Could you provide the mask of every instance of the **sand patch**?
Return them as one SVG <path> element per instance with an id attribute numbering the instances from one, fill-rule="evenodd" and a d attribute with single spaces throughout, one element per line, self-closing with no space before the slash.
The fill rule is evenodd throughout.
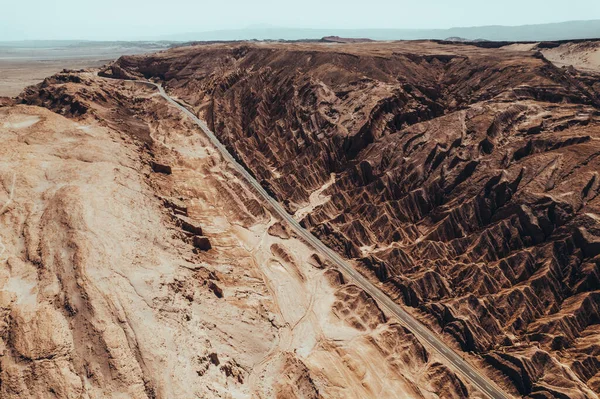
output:
<path id="1" fill-rule="evenodd" d="M 25 115 L 12 115 L 9 120 L 3 123 L 3 127 L 9 129 L 24 129 L 33 126 L 41 120 L 39 116 Z"/>

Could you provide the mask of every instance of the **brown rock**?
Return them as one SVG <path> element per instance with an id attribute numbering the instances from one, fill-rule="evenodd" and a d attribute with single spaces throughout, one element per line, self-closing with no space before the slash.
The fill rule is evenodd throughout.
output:
<path id="1" fill-rule="evenodd" d="M 284 239 L 289 239 L 290 237 L 290 233 L 287 227 L 283 224 L 279 222 L 275 223 L 269 227 L 268 232 L 271 235 Z"/>
<path id="2" fill-rule="evenodd" d="M 8 97 L 4 97 L 0 96 L 0 107 L 14 106 L 14 100 Z"/>
<path id="3" fill-rule="evenodd" d="M 171 166 L 162 164 L 155 162 L 151 162 L 151 167 L 154 172 L 163 174 L 170 175 L 172 174 L 172 170 Z"/>
<path id="4" fill-rule="evenodd" d="M 203 236 L 203 231 L 201 226 L 196 223 L 191 219 L 187 217 L 179 214 L 176 218 L 176 224 L 183 230 L 188 233 L 192 235 Z"/>
<path id="5" fill-rule="evenodd" d="M 204 236 L 194 236 L 193 239 L 193 243 L 194 247 L 202 251 L 207 251 L 211 249 L 212 249 L 211 243 L 210 242 L 208 238 Z"/>
<path id="6" fill-rule="evenodd" d="M 209 289 L 219 298 L 223 298 L 223 291 L 215 282 L 211 281 L 208 284 Z"/>
<path id="7" fill-rule="evenodd" d="M 61 313 L 49 305 L 42 305 L 35 310 L 29 311 L 17 311 L 12 316 L 13 322 L 11 335 L 14 346 L 19 355 L 27 359 L 34 360 L 46 359 L 63 356 L 67 356 L 73 349 L 73 337 L 67 321 Z"/>

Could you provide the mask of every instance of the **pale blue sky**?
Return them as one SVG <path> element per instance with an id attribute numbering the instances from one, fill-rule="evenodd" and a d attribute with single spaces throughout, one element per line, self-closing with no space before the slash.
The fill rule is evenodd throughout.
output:
<path id="1" fill-rule="evenodd" d="M 179 33 L 241 28 L 258 24 L 268 24 L 281 27 L 322 28 L 446 28 L 458 26 L 476 26 L 496 24 L 507 25 L 517 25 L 577 20 L 600 19 L 600 0 L 355 0 L 301 0 L 297 1 L 281 0 L 109 0 L 0 0 L 0 40 L 43 39 L 90 39 L 94 40 L 139 39 Z"/>

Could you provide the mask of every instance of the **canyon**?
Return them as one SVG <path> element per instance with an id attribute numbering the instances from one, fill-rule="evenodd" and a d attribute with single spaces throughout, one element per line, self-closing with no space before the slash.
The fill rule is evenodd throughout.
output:
<path id="1" fill-rule="evenodd" d="M 123 57 L 103 73 L 114 77 L 156 79 L 206 121 L 222 142 L 303 225 L 335 251 L 354 261 L 358 269 L 382 286 L 386 293 L 458 348 L 493 369 L 521 396 L 595 398 L 600 390 L 598 272 L 598 148 L 600 89 L 597 72 L 551 63 L 570 54 L 581 55 L 581 45 L 572 43 L 570 50 L 541 44 L 518 48 L 483 48 L 478 46 L 427 42 L 318 45 L 227 45 L 184 48 L 142 57 Z M 595 51 L 597 42 L 588 42 L 585 49 Z"/>
<path id="2" fill-rule="evenodd" d="M 21 100 L 2 99 L 0 110 L 1 161 L 0 298 L 0 396 L 4 398 L 193 398 L 394 398 L 484 397 L 375 302 L 293 233 L 259 198 L 192 121 L 148 86 L 98 77 L 96 70 L 62 72 L 25 91 Z"/>
<path id="3" fill-rule="evenodd" d="M 500 48 L 428 41 L 342 43 L 239 43 L 184 46 L 149 55 L 126 56 L 99 70 L 66 70 L 24 90 L 17 98 L 0 100 L 1 153 L 0 172 L 0 262 L 0 393 L 2 397 L 271 398 L 481 398 L 486 397 L 448 363 L 283 222 L 225 159 L 192 120 L 158 94 L 156 88 L 135 82 L 147 80 L 161 84 L 171 97 L 205 122 L 227 149 L 298 222 L 453 348 L 510 396 L 534 398 L 598 398 L 600 391 L 600 148 L 600 63 L 595 61 L 599 43 L 511 44 Z"/>

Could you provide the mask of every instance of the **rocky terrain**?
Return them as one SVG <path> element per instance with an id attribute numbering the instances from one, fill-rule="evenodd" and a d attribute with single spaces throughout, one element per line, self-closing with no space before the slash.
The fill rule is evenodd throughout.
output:
<path id="1" fill-rule="evenodd" d="M 367 44 L 266 44 L 201 46 L 175 49 L 149 56 L 123 57 L 102 74 L 120 79 L 156 79 L 198 114 L 249 170 L 311 231 L 380 285 L 388 294 L 484 368 L 516 395 L 534 398 L 598 398 L 600 388 L 600 144 L 600 81 L 588 56 L 585 71 L 550 62 L 555 58 L 540 46 L 515 45 L 499 49 L 426 42 Z M 25 101 L 70 111 L 56 102 L 56 92 L 43 90 L 25 96 Z M 553 51 L 567 64 L 582 53 L 574 48 Z"/>
<path id="2" fill-rule="evenodd" d="M 370 296 L 348 281 L 271 214 L 198 129 L 176 108 L 171 106 L 151 88 L 129 82 L 98 77 L 95 71 L 63 71 L 26 90 L 17 100 L 0 100 L 0 323 L 0 398 L 21 398 L 448 398 L 483 397 L 409 332 L 380 309 Z"/>

